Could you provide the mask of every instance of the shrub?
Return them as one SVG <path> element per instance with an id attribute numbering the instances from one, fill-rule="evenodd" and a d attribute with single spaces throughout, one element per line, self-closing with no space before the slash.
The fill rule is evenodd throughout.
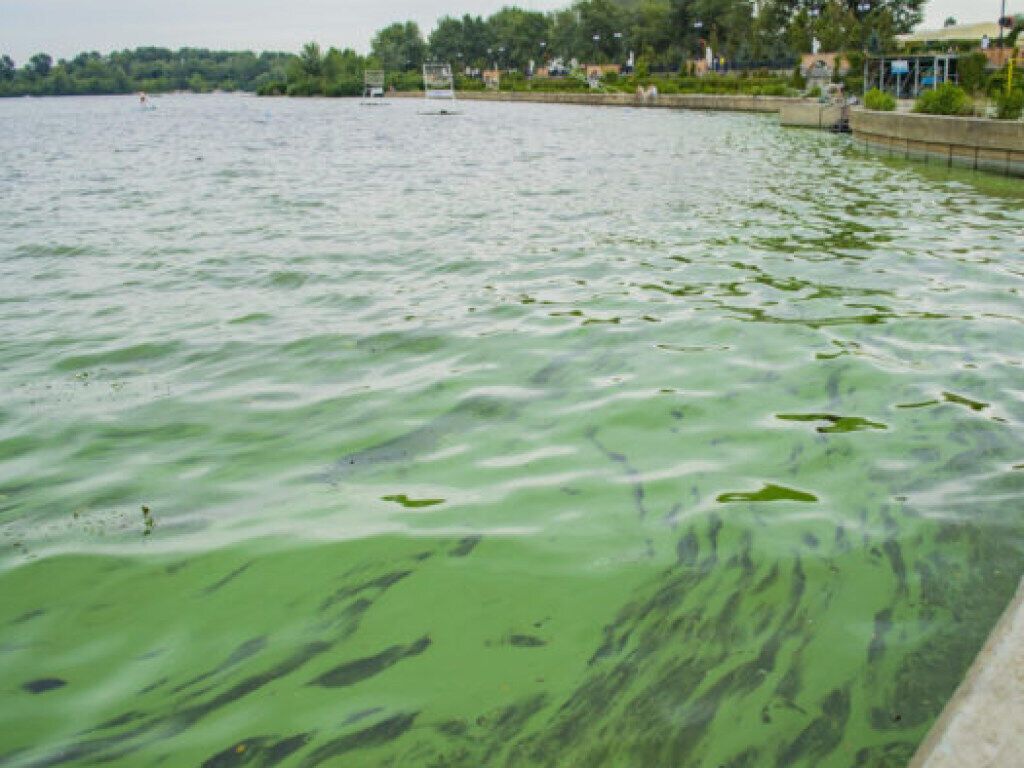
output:
<path id="1" fill-rule="evenodd" d="M 349 77 L 342 77 L 326 85 L 324 91 L 325 96 L 340 97 L 348 97 L 361 96 L 364 91 L 364 83 L 361 78 Z"/>
<path id="2" fill-rule="evenodd" d="M 806 87 L 806 79 L 802 73 L 799 61 L 795 66 L 792 74 L 790 83 L 793 88 L 802 89 Z"/>
<path id="3" fill-rule="evenodd" d="M 268 81 L 257 86 L 257 95 L 262 96 L 283 96 L 287 91 L 288 86 L 285 82 L 275 81 Z"/>
<path id="4" fill-rule="evenodd" d="M 958 60 L 958 68 L 960 83 L 969 94 L 978 94 L 984 90 L 987 78 L 986 68 L 987 64 L 987 59 L 984 53 L 976 52 L 962 57 Z"/>
<path id="5" fill-rule="evenodd" d="M 527 82 L 525 77 L 522 73 L 516 72 L 507 72 L 501 74 L 499 85 L 499 90 L 504 91 L 523 91 L 527 89 Z"/>
<path id="6" fill-rule="evenodd" d="M 850 94 L 860 94 L 864 92 L 865 85 L 863 76 L 859 75 L 849 75 L 842 79 L 845 93 Z"/>
<path id="7" fill-rule="evenodd" d="M 576 77 L 565 77 L 563 78 L 534 78 L 530 84 L 530 90 L 542 92 L 559 92 L 590 91 L 588 83 L 584 80 Z"/>
<path id="8" fill-rule="evenodd" d="M 914 112 L 929 114 L 959 116 L 969 115 L 973 113 L 973 103 L 964 90 L 952 83 L 947 82 L 932 90 L 924 92 L 918 99 L 914 107 Z"/>
<path id="9" fill-rule="evenodd" d="M 816 86 L 809 91 L 808 90 L 807 97 L 810 98 L 820 98 L 822 95 L 822 90 L 820 86 Z"/>
<path id="10" fill-rule="evenodd" d="M 486 90 L 486 86 L 482 80 L 478 78 L 469 77 L 461 75 L 455 75 L 455 86 L 457 91 L 481 91 Z"/>
<path id="11" fill-rule="evenodd" d="M 998 93 L 996 96 L 997 118 L 1005 120 L 1019 120 L 1024 112 L 1024 90 L 1019 90 L 1015 89 L 1007 93 L 1005 90 Z"/>
<path id="12" fill-rule="evenodd" d="M 880 111 L 894 111 L 896 108 L 896 99 L 891 95 L 876 88 L 871 90 L 865 95 L 864 100 L 865 105 L 869 110 Z"/>

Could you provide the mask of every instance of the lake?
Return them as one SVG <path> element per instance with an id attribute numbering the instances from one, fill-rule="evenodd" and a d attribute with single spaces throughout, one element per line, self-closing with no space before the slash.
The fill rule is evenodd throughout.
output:
<path id="1" fill-rule="evenodd" d="M 217 95 L 157 97 L 145 112 L 133 97 L 0 100 L 0 178 L 0 765 L 793 766 L 904 765 L 955 688 L 1024 572 L 1024 207 L 1014 194 L 990 194 L 970 181 L 858 155 L 841 136 L 781 129 L 773 116 L 473 102 L 438 117 L 417 99 L 363 107 L 357 100 L 274 100 Z"/>

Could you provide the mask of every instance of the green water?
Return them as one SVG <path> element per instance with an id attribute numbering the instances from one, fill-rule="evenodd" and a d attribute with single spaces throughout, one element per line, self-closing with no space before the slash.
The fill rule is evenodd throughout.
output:
<path id="1" fill-rule="evenodd" d="M 129 98 L 1 101 L 0 356 L 0 765 L 235 766 L 903 766 L 947 700 L 1024 572 L 1024 326 L 1024 216 L 1020 199 L 850 152 L 841 137 L 781 130 L 771 117 L 475 103 L 441 119 L 408 100 L 373 109 L 342 101 L 167 96 L 145 113 Z"/>

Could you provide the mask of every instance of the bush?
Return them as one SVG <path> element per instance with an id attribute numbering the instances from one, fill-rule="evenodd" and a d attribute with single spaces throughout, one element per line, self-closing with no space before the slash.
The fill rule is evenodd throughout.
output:
<path id="1" fill-rule="evenodd" d="M 975 52 L 966 56 L 961 57 L 958 61 L 958 68 L 960 84 L 969 94 L 978 94 L 985 89 L 987 78 L 987 58 L 982 52 Z"/>
<path id="2" fill-rule="evenodd" d="M 793 88 L 800 90 L 806 87 L 806 79 L 802 73 L 799 61 L 795 66 L 791 77 L 790 84 Z"/>
<path id="3" fill-rule="evenodd" d="M 501 73 L 499 84 L 499 90 L 504 91 L 523 91 L 527 90 L 527 81 L 524 75 L 518 72 Z"/>
<path id="4" fill-rule="evenodd" d="M 864 100 L 865 105 L 869 110 L 890 112 L 896 110 L 896 99 L 891 95 L 876 88 L 871 90 L 865 95 Z"/>
<path id="5" fill-rule="evenodd" d="M 822 95 L 822 90 L 820 86 L 816 86 L 806 93 L 807 97 L 810 98 L 820 99 Z"/>
<path id="6" fill-rule="evenodd" d="M 461 75 L 455 75 L 455 86 L 457 91 L 481 91 L 486 90 L 486 86 L 482 80 L 478 78 L 469 77 Z"/>
<path id="7" fill-rule="evenodd" d="M 586 81 L 576 77 L 566 77 L 564 78 L 534 78 L 530 84 L 530 90 L 541 92 L 563 92 L 586 91 L 590 90 L 588 83 Z"/>
<path id="8" fill-rule="evenodd" d="M 964 90 L 952 83 L 947 82 L 942 84 L 936 89 L 924 92 L 918 99 L 914 107 L 915 112 L 927 114 L 961 116 L 973 114 L 973 103 Z"/>
<path id="9" fill-rule="evenodd" d="M 269 81 L 258 86 L 256 91 L 258 96 L 284 96 L 288 87 L 286 83 L 277 81 Z"/>
<path id="10" fill-rule="evenodd" d="M 845 93 L 852 95 L 860 94 L 864 92 L 865 85 L 863 76 L 859 75 L 847 75 L 842 81 Z"/>
<path id="11" fill-rule="evenodd" d="M 358 79 L 354 77 L 343 77 L 327 84 L 324 90 L 324 95 L 334 97 L 348 97 L 361 96 L 364 91 L 364 83 L 362 79 Z"/>
<path id="12" fill-rule="evenodd" d="M 1024 90 L 1019 90 L 1015 89 L 1007 93 L 1005 90 L 998 93 L 996 97 L 997 118 L 1005 120 L 1019 120 L 1024 112 Z"/>

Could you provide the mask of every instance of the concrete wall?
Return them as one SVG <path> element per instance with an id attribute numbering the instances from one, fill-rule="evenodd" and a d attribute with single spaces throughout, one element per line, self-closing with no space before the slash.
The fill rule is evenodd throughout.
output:
<path id="1" fill-rule="evenodd" d="M 606 106 L 641 107 L 770 113 L 778 113 L 783 104 L 800 103 L 802 99 L 783 97 L 741 95 L 673 94 L 659 95 L 655 100 L 644 100 L 631 93 L 571 93 L 464 91 L 457 94 L 458 101 L 493 101 Z M 401 92 L 387 95 L 391 97 L 424 98 L 421 92 Z"/>
<path id="2" fill-rule="evenodd" d="M 797 101 L 781 105 L 780 113 L 780 123 L 785 126 L 808 127 L 822 129 L 831 129 L 842 119 L 842 105 L 821 103 L 816 101 Z"/>
<path id="3" fill-rule="evenodd" d="M 965 678 L 922 744 L 910 764 L 910 768 L 997 768 L 1020 765 L 1024 754 L 1024 619 L 1024 580 L 1015 597 L 994 629 Z"/>
<path id="4" fill-rule="evenodd" d="M 856 143 L 866 148 L 896 157 L 972 168 L 1007 175 L 1024 176 L 1024 122 L 925 115 L 911 113 L 877 112 L 864 109 L 852 109 L 850 116 L 850 125 Z"/>

